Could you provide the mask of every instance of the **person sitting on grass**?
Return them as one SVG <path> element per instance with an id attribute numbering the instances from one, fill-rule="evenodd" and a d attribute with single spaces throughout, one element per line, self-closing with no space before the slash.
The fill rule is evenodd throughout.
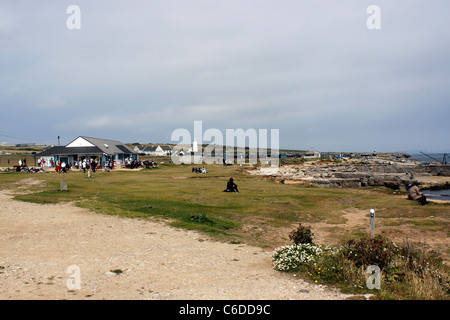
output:
<path id="1" fill-rule="evenodd" d="M 226 192 L 232 192 L 239 193 L 238 189 L 236 184 L 234 183 L 233 178 L 230 178 L 228 182 L 227 183 L 227 188 L 223 191 Z"/>
<path id="2" fill-rule="evenodd" d="M 423 205 L 428 204 L 428 202 L 426 198 L 420 190 L 418 186 L 418 182 L 416 181 L 415 180 L 412 184 L 412 185 L 408 190 L 408 199 L 411 200 L 417 201 L 421 204 Z"/>

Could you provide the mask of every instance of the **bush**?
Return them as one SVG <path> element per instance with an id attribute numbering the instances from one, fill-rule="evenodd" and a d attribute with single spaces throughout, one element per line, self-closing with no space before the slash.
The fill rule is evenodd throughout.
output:
<path id="1" fill-rule="evenodd" d="M 448 300 L 450 296 L 450 284 L 449 267 L 444 263 L 442 257 L 438 252 L 431 250 L 426 250 L 424 245 L 416 245 L 406 241 L 402 244 L 398 245 L 386 238 L 379 236 L 373 238 L 366 235 L 361 238 L 348 240 L 334 247 L 318 246 L 312 243 L 312 233 L 309 227 L 304 227 L 300 224 L 298 229 L 290 233 L 289 237 L 295 243 L 275 250 L 272 255 L 274 268 L 279 271 L 297 271 L 317 283 L 323 283 L 337 285 L 346 293 L 374 293 L 379 299 L 437 299 Z M 370 290 L 367 286 L 368 273 L 366 268 L 373 265 L 377 266 L 382 270 L 381 277 L 381 288 L 377 290 Z M 311 241 L 303 244 L 299 241 Z"/>
<path id="2" fill-rule="evenodd" d="M 366 236 L 358 240 L 352 239 L 347 241 L 342 248 L 343 254 L 350 260 L 354 262 L 357 267 L 366 267 L 372 265 L 378 266 L 381 270 L 389 266 L 394 256 L 397 252 L 396 248 L 391 241 L 379 236 L 372 238 Z"/>
<path id="3" fill-rule="evenodd" d="M 293 231 L 289 234 L 289 238 L 293 243 L 297 245 L 302 244 L 313 244 L 313 235 L 314 235 L 311 230 L 311 227 L 305 227 L 300 223 L 297 229 Z"/>
<path id="4" fill-rule="evenodd" d="M 444 263 L 441 254 L 433 250 L 427 250 L 424 244 L 412 244 L 406 239 L 399 250 L 399 259 L 398 263 L 401 267 L 405 280 L 411 284 L 410 289 L 419 300 L 431 296 L 435 297 L 432 299 L 440 299 L 445 296 L 449 300 L 450 290 L 450 283 L 449 266 Z"/>
<path id="5" fill-rule="evenodd" d="M 338 254 L 337 250 L 328 250 L 321 255 L 317 257 L 314 262 L 309 264 L 305 265 L 305 271 L 311 280 L 312 280 L 316 283 L 330 283 L 334 284 L 341 283 L 345 278 L 344 260 L 340 259 L 340 255 Z"/>
<path id="6" fill-rule="evenodd" d="M 206 222 L 213 223 L 213 219 L 212 221 L 206 214 L 203 213 L 199 215 L 192 215 L 191 217 L 191 221 L 198 222 Z"/>
<path id="7" fill-rule="evenodd" d="M 307 243 L 309 244 L 295 244 L 282 247 L 277 249 L 273 252 L 272 259 L 274 268 L 279 271 L 290 271 L 295 270 L 302 266 L 302 265 L 312 261 L 319 255 L 323 253 L 323 248 Z"/>

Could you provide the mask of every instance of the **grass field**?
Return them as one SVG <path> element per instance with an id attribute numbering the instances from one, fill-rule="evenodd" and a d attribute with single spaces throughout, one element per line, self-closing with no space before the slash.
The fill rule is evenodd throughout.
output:
<path id="1" fill-rule="evenodd" d="M 43 174 L 19 173 L 0 173 L 1 188 L 13 188 L 19 186 L 22 179 L 42 180 L 42 185 L 29 187 L 31 193 L 17 195 L 15 199 L 40 203 L 54 203 L 70 201 L 99 213 L 138 218 L 155 217 L 169 220 L 173 226 L 199 230 L 224 241 L 236 241 L 269 248 L 284 244 L 290 231 L 299 223 L 314 225 L 320 226 L 323 233 L 322 241 L 330 243 L 349 237 L 369 232 L 369 208 L 377 209 L 377 233 L 408 237 L 412 240 L 426 242 L 433 234 L 448 237 L 450 232 L 449 222 L 450 208 L 447 204 L 432 204 L 424 207 L 405 199 L 404 195 L 395 194 L 383 188 L 337 189 L 322 188 L 295 184 L 280 184 L 270 178 L 251 175 L 237 166 L 208 165 L 208 174 L 192 173 L 190 165 L 176 165 L 166 162 L 153 169 L 133 170 L 118 170 L 110 172 L 97 172 L 90 177 L 77 170 L 64 174 L 49 173 Z M 240 194 L 223 192 L 228 178 L 233 176 L 239 187 Z M 58 192 L 61 178 L 68 181 L 69 192 Z M 353 211 L 359 214 L 358 218 L 363 223 L 355 224 L 348 213 Z M 445 254 L 449 254 L 447 244 L 434 243 Z"/>

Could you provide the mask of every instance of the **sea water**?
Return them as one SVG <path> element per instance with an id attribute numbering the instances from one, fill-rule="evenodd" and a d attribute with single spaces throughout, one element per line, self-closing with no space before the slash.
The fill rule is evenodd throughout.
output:
<path id="1" fill-rule="evenodd" d="M 412 154 L 412 158 L 418 161 L 427 162 L 436 162 L 437 159 L 441 164 L 444 158 L 444 153 L 430 153 L 429 156 L 428 156 L 424 154 Z M 450 152 L 448 153 L 447 154 L 447 162 L 450 162 Z M 432 158 L 428 157 L 431 156 Z"/>
<path id="2" fill-rule="evenodd" d="M 444 200 L 450 201 L 450 189 L 445 189 L 443 190 L 423 190 L 423 194 L 429 199 Z M 437 160 L 442 163 L 444 158 L 445 153 L 430 153 L 429 156 L 428 156 L 424 154 L 412 154 L 412 158 L 418 161 L 424 162 L 428 162 L 432 163 L 437 161 L 435 160 Z M 446 159 L 448 164 L 450 161 L 450 152 L 449 152 Z M 432 158 L 428 157 L 431 156 Z"/>
<path id="3" fill-rule="evenodd" d="M 426 197 L 430 199 L 441 200 L 445 200 L 450 201 L 450 189 L 446 189 L 444 190 L 423 190 L 422 192 Z"/>

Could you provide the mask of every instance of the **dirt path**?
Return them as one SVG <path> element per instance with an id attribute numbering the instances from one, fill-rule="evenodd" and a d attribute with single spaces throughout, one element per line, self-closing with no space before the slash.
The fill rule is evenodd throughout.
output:
<path id="1" fill-rule="evenodd" d="M 209 300 L 226 299 L 265 299 L 269 300 L 308 299 L 344 299 L 348 297 L 334 290 L 304 282 L 273 270 L 271 263 L 271 252 L 254 247 L 214 242 L 197 233 L 172 228 L 161 222 L 121 218 L 96 214 L 69 204 L 59 205 L 43 205 L 14 201 L 5 191 L 0 191 L 0 299 L 106 299 L 110 300 L 117 299 L 205 299 Z M 76 270 L 79 270 L 80 288 L 74 287 Z"/>

